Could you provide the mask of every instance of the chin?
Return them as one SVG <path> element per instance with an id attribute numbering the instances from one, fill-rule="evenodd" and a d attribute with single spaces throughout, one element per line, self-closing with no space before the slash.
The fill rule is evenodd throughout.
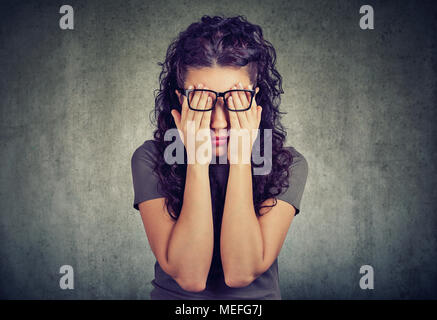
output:
<path id="1" fill-rule="evenodd" d="M 212 150 L 213 154 L 217 157 L 220 157 L 226 154 L 227 152 L 227 147 L 226 145 L 224 146 L 213 146 Z"/>

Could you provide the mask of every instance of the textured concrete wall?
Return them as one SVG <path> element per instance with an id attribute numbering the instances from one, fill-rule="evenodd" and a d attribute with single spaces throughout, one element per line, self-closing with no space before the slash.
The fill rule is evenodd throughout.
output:
<path id="1" fill-rule="evenodd" d="M 288 143 L 307 156 L 310 172 L 302 203 L 302 213 L 294 220 L 279 258 L 281 291 L 284 299 L 333 298 L 345 299 L 406 298 L 437 298 L 436 137 L 436 10 L 432 2 L 422 1 L 196 1 L 65 1 L 60 2 L 32 1 L 1 4 L 0 87 L 0 206 L 0 298 L 53 299 L 149 299 L 154 261 L 138 212 L 132 208 L 133 194 L 130 166 L 132 151 L 152 135 L 148 114 L 153 106 L 153 89 L 158 87 L 159 61 L 163 61 L 169 42 L 182 30 L 205 14 L 245 15 L 249 20 L 262 26 L 266 37 L 277 48 L 277 67 L 283 78 L 282 110 L 289 112 L 282 120 L 288 129 Z M 65 264 L 72 265 L 75 272 L 75 290 L 59 290 L 59 267 Z M 59 9 L 62 4 L 71 4 L 75 10 L 75 30 L 59 29 Z M 359 7 L 371 3 L 375 11 L 375 30 L 359 29 Z M 375 290 L 361 290 L 359 268 L 365 264 L 373 265 L 375 272 Z"/>

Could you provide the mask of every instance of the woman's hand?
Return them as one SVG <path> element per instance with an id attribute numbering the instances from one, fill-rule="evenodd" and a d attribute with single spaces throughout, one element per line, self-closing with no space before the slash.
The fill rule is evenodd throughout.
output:
<path id="1" fill-rule="evenodd" d="M 256 105 L 256 101 L 254 96 L 250 110 L 236 112 L 234 111 L 229 111 L 229 115 L 231 128 L 228 149 L 228 159 L 231 165 L 234 164 L 250 164 L 253 144 L 256 139 L 261 118 L 262 107 Z M 230 107 L 234 109 L 245 109 L 249 106 L 250 100 L 250 92 L 232 92 L 232 93 L 227 102 Z M 252 89 L 251 85 L 245 88 L 240 83 L 235 86 L 232 89 Z M 239 135 L 244 140 L 240 143 Z M 257 88 L 256 93 L 260 90 Z"/>
<path id="2" fill-rule="evenodd" d="M 195 111 L 190 109 L 188 105 L 188 99 L 184 94 L 183 98 L 182 109 L 182 116 L 177 110 L 173 109 L 171 112 L 177 127 L 179 129 L 180 137 L 184 144 L 187 152 L 188 164 L 204 164 L 209 165 L 212 159 L 212 146 L 210 128 L 211 111 Z M 195 108 L 202 109 L 208 109 L 212 107 L 212 99 L 207 92 L 196 92 L 190 96 L 190 105 Z M 196 88 L 199 89 L 203 88 L 203 84 L 199 84 Z M 176 89 L 176 93 L 180 99 L 181 94 Z M 199 142 L 196 138 L 199 132 Z M 194 87 L 189 86 L 189 90 Z M 206 86 L 204 89 L 208 89 Z"/>

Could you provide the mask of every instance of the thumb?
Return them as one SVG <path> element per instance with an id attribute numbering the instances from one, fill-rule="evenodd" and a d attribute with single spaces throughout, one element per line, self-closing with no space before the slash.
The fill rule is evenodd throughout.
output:
<path id="1" fill-rule="evenodd" d="M 171 115 L 172 115 L 177 127 L 179 127 L 180 120 L 180 116 L 179 112 L 175 109 L 171 110 Z"/>

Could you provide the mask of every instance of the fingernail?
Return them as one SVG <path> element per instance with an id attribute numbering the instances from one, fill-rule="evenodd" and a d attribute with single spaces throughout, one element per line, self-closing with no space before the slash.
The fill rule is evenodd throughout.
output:
<path id="1" fill-rule="evenodd" d="M 193 87 L 191 84 L 188 88 L 188 89 L 192 89 Z"/>

